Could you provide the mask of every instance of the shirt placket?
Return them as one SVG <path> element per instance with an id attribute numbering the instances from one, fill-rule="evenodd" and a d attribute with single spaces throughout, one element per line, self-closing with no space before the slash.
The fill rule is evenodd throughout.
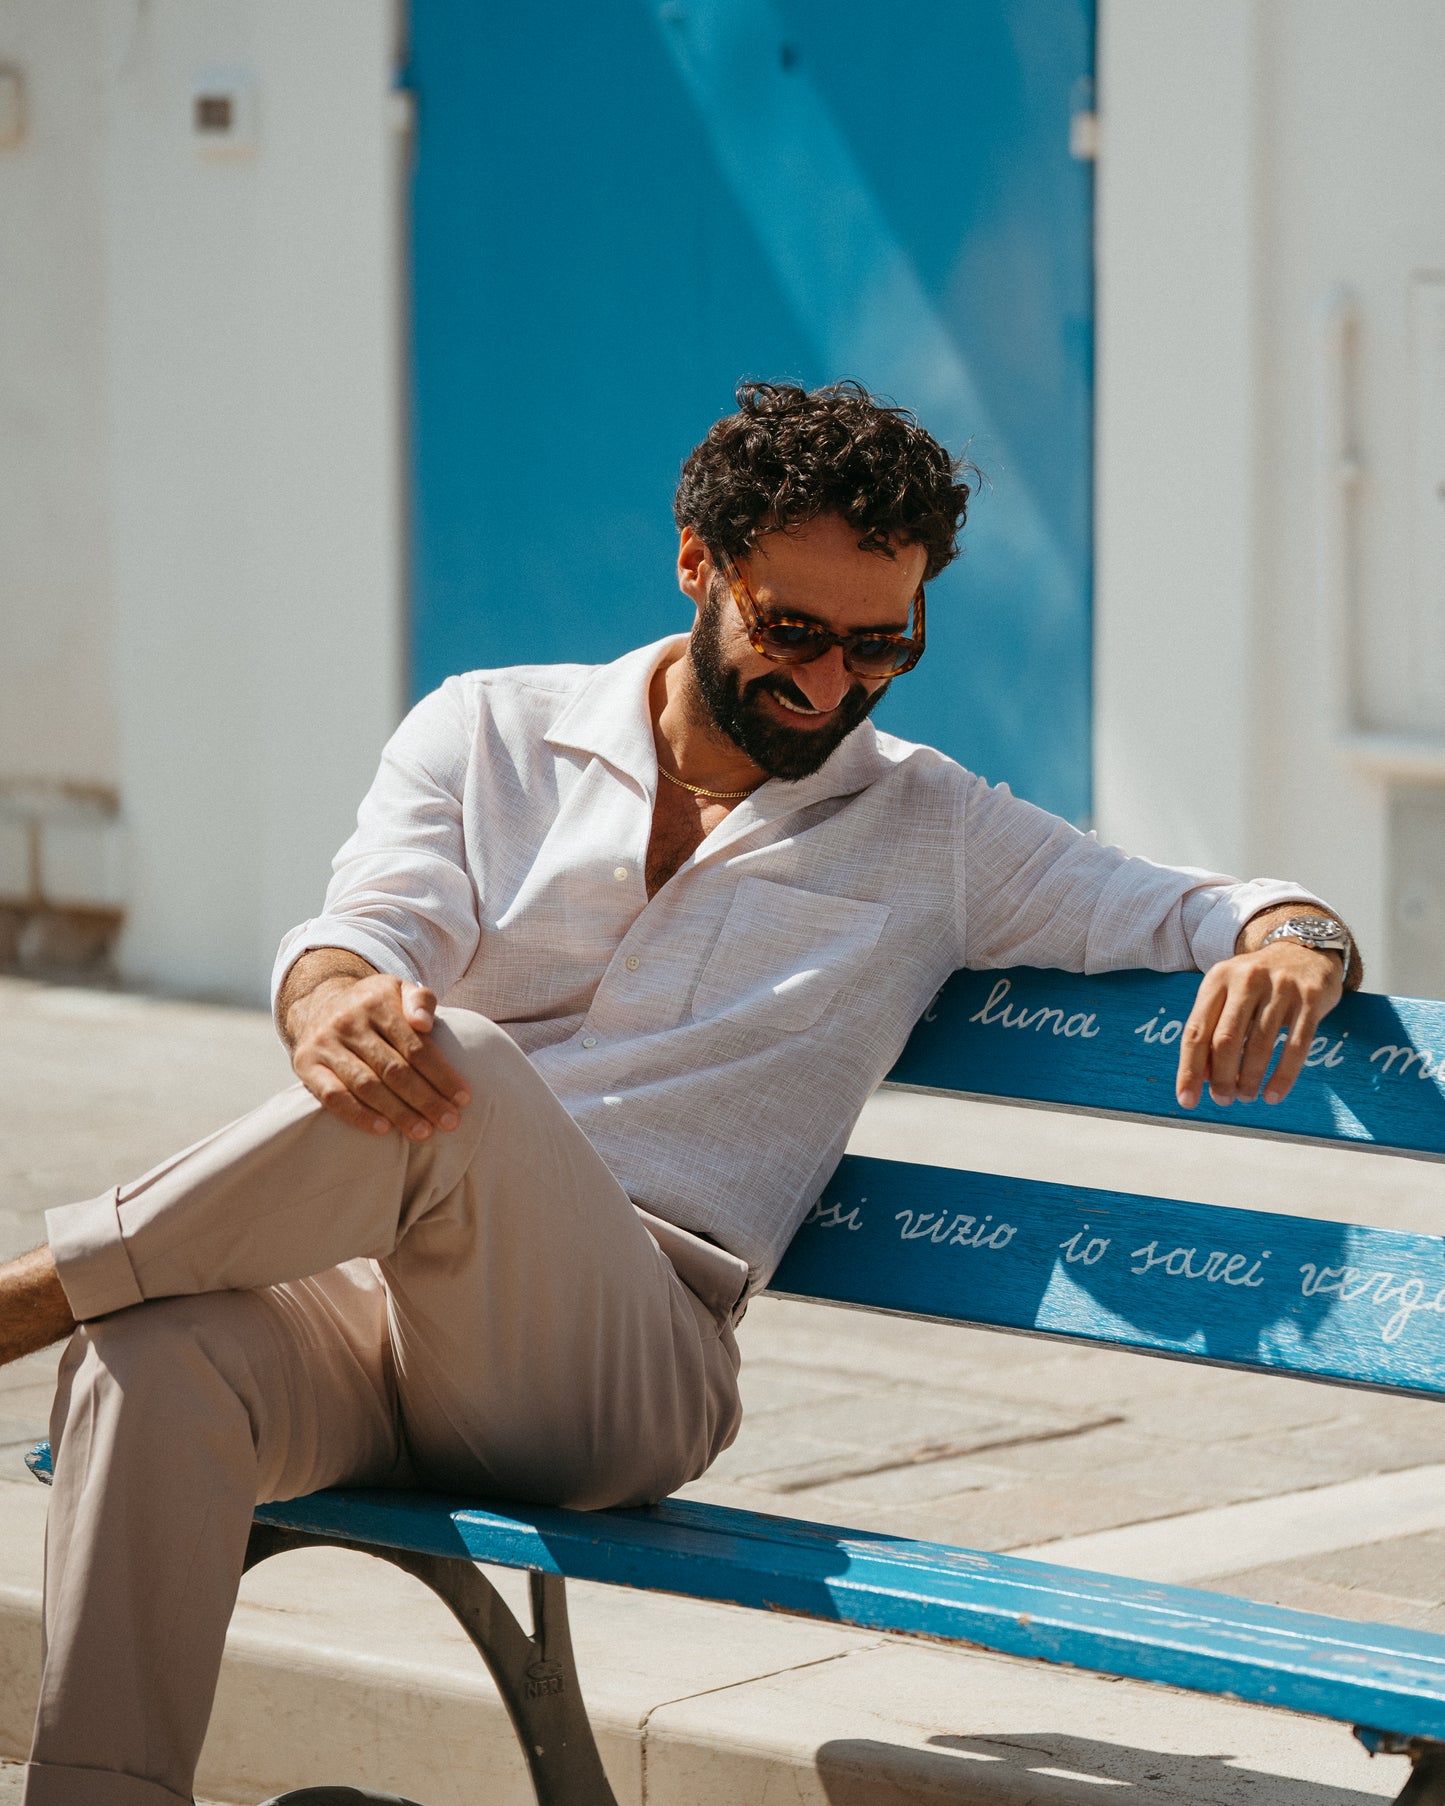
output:
<path id="1" fill-rule="evenodd" d="M 652 827 L 652 809 L 645 792 L 638 802 L 640 820 L 630 826 L 633 845 L 626 852 L 614 853 L 608 882 L 625 898 L 624 907 L 631 906 L 631 919 L 597 985 L 588 1008 L 571 1039 L 574 1045 L 590 1053 L 631 1026 L 612 1022 L 611 998 L 619 973 L 630 980 L 642 971 L 646 954 L 640 944 L 646 940 L 648 918 L 655 901 L 646 897 L 646 855 Z"/>

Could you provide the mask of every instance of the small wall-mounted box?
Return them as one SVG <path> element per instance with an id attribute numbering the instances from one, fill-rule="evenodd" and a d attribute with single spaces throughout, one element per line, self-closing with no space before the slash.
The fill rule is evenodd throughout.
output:
<path id="1" fill-rule="evenodd" d="M 198 152 L 203 156 L 229 158 L 251 156 L 257 149 L 257 100 L 255 79 L 249 72 L 234 70 L 210 70 L 197 75 L 191 85 L 189 123 L 191 138 Z"/>
<path id="2" fill-rule="evenodd" d="M 0 65 L 0 151 L 18 148 L 23 141 L 25 133 L 25 94 L 23 77 L 19 69 L 10 65 Z"/>

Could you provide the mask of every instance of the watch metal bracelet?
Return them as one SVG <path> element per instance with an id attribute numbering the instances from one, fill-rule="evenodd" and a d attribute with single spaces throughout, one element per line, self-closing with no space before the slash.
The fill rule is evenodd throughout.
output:
<path id="1" fill-rule="evenodd" d="M 1261 948 L 1281 939 L 1293 939 L 1316 950 L 1338 953 L 1342 959 L 1344 979 L 1348 980 L 1355 960 L 1354 941 L 1347 928 L 1338 919 L 1320 914 L 1302 913 L 1278 924 L 1262 938 Z"/>

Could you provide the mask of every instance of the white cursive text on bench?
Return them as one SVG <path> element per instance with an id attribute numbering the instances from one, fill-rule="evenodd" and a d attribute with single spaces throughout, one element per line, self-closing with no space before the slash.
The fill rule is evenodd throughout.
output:
<path id="1" fill-rule="evenodd" d="M 1391 1344 L 1400 1338 L 1415 1313 L 1421 1311 L 1445 1315 L 1445 1286 L 1441 1286 L 1432 1299 L 1426 1297 L 1426 1283 L 1418 1276 L 1403 1278 L 1388 1270 L 1363 1270 L 1349 1266 L 1317 1268 L 1312 1262 L 1300 1266 L 1302 1276 L 1301 1293 L 1306 1297 L 1334 1294 L 1344 1303 L 1366 1300 L 1381 1308 L 1395 1303 L 1397 1308 L 1382 1328 L 1382 1339 Z"/>
<path id="2" fill-rule="evenodd" d="M 1370 1056 L 1371 1065 L 1383 1060 L 1382 1073 L 1392 1074 L 1396 1059 L 1400 1060 L 1400 1076 L 1409 1075 L 1412 1065 L 1416 1065 L 1416 1076 L 1421 1079 L 1445 1077 L 1445 1058 L 1437 1053 L 1407 1045 L 1386 1044 L 1376 1048 Z"/>
<path id="3" fill-rule="evenodd" d="M 1171 1276 L 1236 1286 L 1256 1288 L 1263 1285 L 1263 1278 L 1259 1276 L 1262 1262 L 1271 1257 L 1267 1250 L 1251 1264 L 1249 1255 L 1218 1250 L 1208 1253 L 1197 1270 L 1193 1264 L 1197 1248 L 1176 1247 L 1164 1253 L 1158 1251 L 1158 1241 L 1153 1241 L 1131 1253 L 1130 1261 L 1142 1261 L 1142 1265 L 1131 1266 L 1130 1271 L 1136 1276 L 1141 1276 L 1160 1266 Z"/>
<path id="4" fill-rule="evenodd" d="M 1031 1011 L 1027 1007 L 1007 1005 L 1004 1001 L 1011 989 L 1011 980 L 1001 977 L 993 986 L 983 1006 L 968 1018 L 969 1022 L 1010 1028 L 1039 1030 L 1050 1027 L 1053 1034 L 1073 1038 L 1094 1038 L 1100 1033 L 1094 1012 L 1078 1012 L 1066 1017 L 1062 1009 L 1045 1005 Z"/>
<path id="5" fill-rule="evenodd" d="M 1016 1226 L 1002 1222 L 990 1231 L 987 1226 L 994 1221 L 991 1215 L 985 1215 L 981 1221 L 973 1216 L 960 1213 L 916 1211 L 905 1209 L 895 1213 L 895 1220 L 903 1224 L 900 1239 L 928 1239 L 934 1242 L 998 1250 L 1007 1247 L 1017 1233 Z"/>
<path id="6" fill-rule="evenodd" d="M 1138 1024 L 1132 1032 L 1152 1044 L 1171 1045 L 1180 1038 L 1185 1023 L 1182 1018 L 1161 1019 L 1165 1014 L 1165 1006 L 1161 1006 L 1154 1016 Z M 1314 1036 L 1304 1063 L 1307 1068 L 1321 1067 L 1337 1068 L 1344 1060 L 1343 1041 L 1348 1038 L 1348 1030 L 1332 1044 L 1326 1035 Z M 1283 1030 L 1276 1038 L 1276 1045 L 1282 1045 L 1289 1037 Z"/>
<path id="7" fill-rule="evenodd" d="M 815 1226 L 823 1228 L 842 1227 L 854 1232 L 863 1226 L 859 1213 L 861 1204 L 867 1202 L 866 1195 L 850 1208 L 845 1211 L 841 1202 L 824 1203 L 820 1198 L 814 1205 L 804 1221 L 804 1226 Z"/>

